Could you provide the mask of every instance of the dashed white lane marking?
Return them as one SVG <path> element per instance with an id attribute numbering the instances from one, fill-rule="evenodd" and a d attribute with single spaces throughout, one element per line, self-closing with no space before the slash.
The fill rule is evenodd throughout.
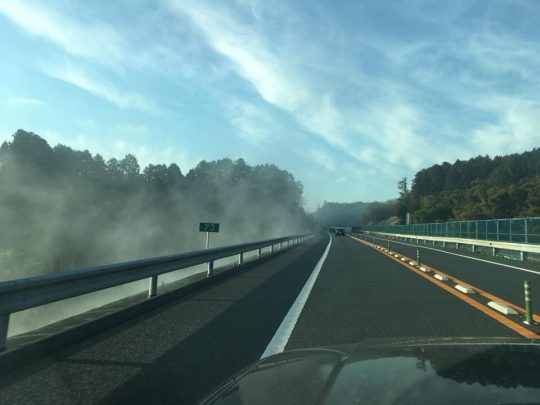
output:
<path id="1" fill-rule="evenodd" d="M 446 251 L 444 250 L 423 246 L 392 240 L 391 243 L 396 243 L 408 246 L 431 250 L 447 254 L 461 257 L 469 259 L 488 263 L 504 267 L 506 267 L 518 270 L 535 274 L 540 275 L 540 272 L 520 267 L 502 263 L 494 262 L 489 260 L 468 256 Z M 378 238 L 376 239 L 387 240 L 383 238 Z"/>
<path id="2" fill-rule="evenodd" d="M 283 352 L 295 326 L 312 289 L 329 252 L 332 242 L 331 236 L 325 251 L 293 304 L 274 335 L 261 357 L 261 359 L 271 355 Z"/>

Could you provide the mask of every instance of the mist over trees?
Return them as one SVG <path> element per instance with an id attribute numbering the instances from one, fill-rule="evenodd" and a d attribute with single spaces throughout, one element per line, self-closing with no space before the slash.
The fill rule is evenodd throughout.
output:
<path id="1" fill-rule="evenodd" d="M 98 154 L 93 155 L 88 151 L 77 151 L 63 145 L 51 146 L 36 134 L 20 130 L 14 134 L 12 142 L 4 142 L 0 148 L 0 262 L 2 279 L 66 270 L 72 268 L 203 248 L 203 235 L 198 232 L 198 222 L 220 222 L 220 233 L 213 235 L 213 246 L 264 239 L 313 230 L 313 221 L 302 207 L 303 186 L 291 174 L 273 165 L 250 166 L 243 160 L 222 159 L 210 162 L 202 161 L 185 175 L 177 165 L 151 164 L 142 169 L 135 156 L 129 154 L 119 160 L 114 158 L 107 161 Z"/>
<path id="2" fill-rule="evenodd" d="M 363 221 L 364 214 L 368 205 L 369 204 L 361 202 L 347 203 L 326 202 L 325 200 L 323 206 L 319 207 L 314 214 L 314 217 L 318 224 L 324 227 L 341 226 L 341 227 L 361 225 Z"/>

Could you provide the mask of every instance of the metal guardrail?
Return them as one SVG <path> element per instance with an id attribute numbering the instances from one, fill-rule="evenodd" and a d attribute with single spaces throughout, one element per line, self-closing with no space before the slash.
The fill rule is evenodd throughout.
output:
<path id="1" fill-rule="evenodd" d="M 262 249 L 270 247 L 270 253 L 274 253 L 274 247 L 299 243 L 314 234 L 304 234 L 234 245 L 172 255 L 72 270 L 60 273 L 49 274 L 27 278 L 0 282 L 0 351 L 5 351 L 10 314 L 16 312 L 124 284 L 149 278 L 149 288 L 148 297 L 152 298 L 157 294 L 158 276 L 167 273 L 201 264 L 208 263 L 207 277 L 212 277 L 214 261 L 220 259 L 237 255 L 239 264 L 243 263 L 243 257 L 246 252 L 257 251 L 258 259 L 262 254 Z"/>
<path id="2" fill-rule="evenodd" d="M 364 231 L 364 234 L 384 237 L 386 238 L 390 237 L 396 239 L 409 240 L 412 242 L 416 241 L 418 243 L 423 242 L 425 245 L 429 241 L 433 243 L 441 242 L 445 248 L 447 243 L 448 245 L 454 244 L 457 249 L 461 245 L 467 245 L 471 246 L 471 251 L 475 252 L 477 247 L 485 247 L 491 249 L 493 257 L 497 255 L 498 250 L 506 250 L 519 252 L 520 260 L 524 261 L 528 253 L 540 254 L 540 245 L 511 242 L 485 240 L 479 239 L 474 239 L 450 237 L 428 236 L 409 234 L 368 231 Z"/>

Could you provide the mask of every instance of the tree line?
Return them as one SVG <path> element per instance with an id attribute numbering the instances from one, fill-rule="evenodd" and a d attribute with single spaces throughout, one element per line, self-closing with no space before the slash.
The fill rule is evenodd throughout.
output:
<path id="1" fill-rule="evenodd" d="M 479 156 L 466 160 L 457 160 L 453 164 L 446 162 L 423 169 L 417 172 L 410 183 L 406 177 L 397 183 L 398 197 L 387 201 L 364 203 L 360 202 L 348 204 L 327 203 L 315 213 L 322 225 L 331 222 L 354 224 L 405 223 L 407 213 L 411 213 L 411 219 L 413 223 L 442 222 L 458 220 L 489 219 L 540 216 L 540 149 L 536 148 L 530 151 L 495 157 Z"/>
<path id="2" fill-rule="evenodd" d="M 506 218 L 540 216 L 540 149 L 536 148 L 530 151 L 494 157 L 479 156 L 466 160 L 457 160 L 452 164 L 445 162 L 418 171 L 415 175 L 409 191 L 407 179 L 403 178 L 398 184 L 399 198 L 382 204 L 387 208 L 385 215 L 393 208 L 396 216 L 404 223 L 407 212 L 411 213 L 411 218 L 414 223 L 441 222 L 456 220 L 464 220 Z M 377 223 L 383 220 L 384 216 L 366 215 L 366 223 Z"/>
<path id="3" fill-rule="evenodd" d="M 0 264 L 18 276 L 171 253 L 202 248 L 202 236 L 198 232 L 198 222 L 220 222 L 221 233 L 214 236 L 215 242 L 223 245 L 245 241 L 260 240 L 313 229 L 313 221 L 302 207 L 303 186 L 290 173 L 270 164 L 250 166 L 243 159 L 233 160 L 226 158 L 214 161 L 203 161 L 184 175 L 177 164 L 149 164 L 141 169 L 136 157 L 130 154 L 121 159 L 112 158 L 106 161 L 101 155 L 72 149 L 62 144 L 51 147 L 42 137 L 19 129 L 10 142 L 4 142 L 0 148 Z"/>

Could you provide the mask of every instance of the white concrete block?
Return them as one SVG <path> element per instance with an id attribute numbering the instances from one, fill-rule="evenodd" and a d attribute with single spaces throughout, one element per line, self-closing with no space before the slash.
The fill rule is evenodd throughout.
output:
<path id="1" fill-rule="evenodd" d="M 459 284 L 456 284 L 454 288 L 466 294 L 473 294 L 474 292 L 475 291 Z"/>
<path id="2" fill-rule="evenodd" d="M 516 315 L 519 313 L 512 308 L 506 305 L 494 301 L 490 301 L 488 304 L 490 307 L 504 314 L 509 315 Z"/>
<path id="3" fill-rule="evenodd" d="M 442 281 L 447 281 L 448 279 L 448 278 L 444 276 L 439 274 L 435 274 L 434 277 L 439 280 Z"/>

